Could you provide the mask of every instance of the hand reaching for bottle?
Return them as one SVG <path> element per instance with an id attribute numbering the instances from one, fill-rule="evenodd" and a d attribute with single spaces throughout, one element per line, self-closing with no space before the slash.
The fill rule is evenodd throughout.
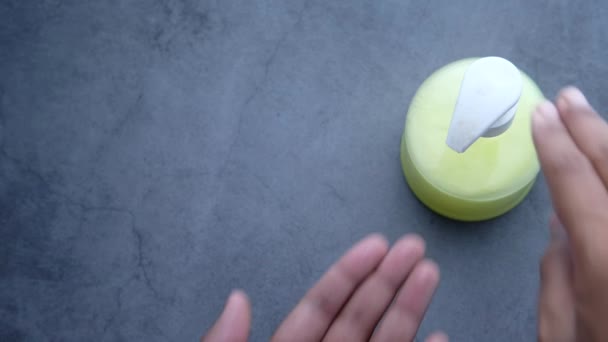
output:
<path id="1" fill-rule="evenodd" d="M 551 193 L 555 214 L 551 223 L 551 241 L 541 264 L 541 289 L 539 307 L 539 342 L 579 341 L 583 342 L 608 341 L 608 125 L 593 109 L 579 90 L 571 87 L 563 90 L 556 99 L 557 107 L 547 101 L 539 106 L 533 116 L 533 127 L 534 139 L 543 171 Z"/>
<path id="2" fill-rule="evenodd" d="M 324 276 L 306 294 L 278 328 L 273 337 L 272 341 L 403 341 L 413 340 L 439 281 L 439 270 L 435 263 L 425 258 L 425 245 L 422 239 L 414 235 L 408 235 L 401 239 L 389 250 L 386 240 L 379 235 L 371 235 L 354 246 L 326 272 Z M 202 341 L 207 342 L 244 342 L 248 339 L 251 317 L 250 305 L 245 294 L 238 291 L 230 295 L 223 313 Z M 441 333 L 435 333 L 426 342 L 447 342 L 447 337 Z"/>

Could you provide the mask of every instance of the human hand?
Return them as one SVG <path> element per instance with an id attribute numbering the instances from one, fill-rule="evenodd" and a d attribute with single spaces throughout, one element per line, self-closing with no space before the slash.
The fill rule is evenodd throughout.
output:
<path id="1" fill-rule="evenodd" d="M 341 257 L 306 294 L 279 327 L 272 338 L 274 342 L 281 341 L 412 341 L 414 338 L 439 281 L 439 270 L 436 264 L 424 257 L 425 249 L 424 241 L 419 236 L 409 235 L 396 242 L 390 250 L 385 239 L 377 235 L 371 235 L 358 243 Z M 245 294 L 238 291 L 230 295 L 223 313 L 202 341 L 207 342 L 244 342 L 248 339 L 251 317 L 250 305 Z M 426 342 L 447 342 L 448 337 L 441 333 L 434 333 Z"/>
<path id="2" fill-rule="evenodd" d="M 533 116 L 533 135 L 544 174 L 548 183 L 556 215 L 551 222 L 551 241 L 541 263 L 541 290 L 539 302 L 539 341 L 557 342 L 562 341 L 606 341 L 608 337 L 608 239 L 608 125 L 593 109 L 579 90 L 571 87 L 563 90 L 556 99 L 557 107 L 547 101 L 539 106 Z"/>

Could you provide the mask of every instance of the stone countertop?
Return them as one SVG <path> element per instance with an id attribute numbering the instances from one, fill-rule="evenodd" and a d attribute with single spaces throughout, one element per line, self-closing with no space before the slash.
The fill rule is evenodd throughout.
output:
<path id="1" fill-rule="evenodd" d="M 550 201 L 542 177 L 523 204 L 499 219 L 475 224 L 454 223 L 431 213 L 417 201 L 405 184 L 399 161 L 399 143 L 408 104 L 418 85 L 436 68 L 462 57 L 496 55 L 510 59 L 536 80 L 548 98 L 563 85 L 578 84 L 597 108 L 608 108 L 608 2 L 599 0 L 577 3 L 565 1 L 373 1 L 369 0 L 241 1 L 164 0 L 148 1 L 5 1 L 0 6 L 0 341 L 193 341 L 212 324 L 232 288 L 244 288 L 254 304 L 252 341 L 264 341 L 304 292 L 347 247 L 370 232 L 381 232 L 392 241 L 411 231 L 427 239 L 429 253 L 442 267 L 442 283 L 421 329 L 421 335 L 443 328 L 456 341 L 535 341 L 538 260 L 546 243 Z"/>

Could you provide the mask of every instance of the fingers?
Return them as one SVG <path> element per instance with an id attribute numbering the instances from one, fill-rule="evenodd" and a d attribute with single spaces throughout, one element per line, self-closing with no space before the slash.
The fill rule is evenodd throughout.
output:
<path id="1" fill-rule="evenodd" d="M 248 339 L 251 321 L 251 310 L 249 301 L 245 293 L 241 291 L 234 291 L 229 297 L 223 312 L 206 336 L 201 339 L 202 342 L 246 342 Z"/>
<path id="2" fill-rule="evenodd" d="M 435 332 L 437 333 L 434 333 L 426 339 L 426 342 L 449 342 L 449 339 L 447 335 L 443 333 L 439 332 Z"/>
<path id="3" fill-rule="evenodd" d="M 417 264 L 405 283 L 400 290 L 393 304 L 386 313 L 384 318 L 375 332 L 372 337 L 372 341 L 376 342 L 393 341 L 412 341 L 414 338 L 428 306 L 435 291 L 438 285 L 440 276 L 438 266 L 433 262 L 429 260 L 423 260 Z"/>
<path id="4" fill-rule="evenodd" d="M 356 291 L 334 322 L 325 337 L 325 341 L 367 341 L 371 335 L 378 322 L 402 285 L 416 264 L 423 258 L 425 251 L 424 241 L 420 237 L 413 235 L 409 235 L 398 241 L 388 253 L 378 268 Z"/>
<path id="5" fill-rule="evenodd" d="M 399 240 L 389 252 L 386 240 L 378 236 L 368 237 L 354 247 L 339 260 L 304 297 L 279 328 L 273 337 L 272 341 L 307 341 L 324 339 L 326 341 L 367 341 L 371 333 L 373 341 L 412 340 L 414 337 L 439 281 L 439 270 L 436 264 L 429 260 L 423 260 L 425 246 L 422 239 L 412 235 Z M 446 341 L 443 334 L 431 337 L 438 342 Z M 378 321 L 384 316 L 382 322 L 378 327 Z"/>
<path id="6" fill-rule="evenodd" d="M 554 105 L 547 101 L 539 105 L 533 116 L 533 134 L 536 147 L 545 177 L 548 183 L 554 207 L 558 216 L 568 230 L 568 234 L 571 240 L 572 246 L 575 251 L 584 251 L 586 246 L 592 243 L 597 230 L 604 227 L 598 227 L 598 223 L 608 221 L 608 212 L 604 208 L 608 207 L 608 194 L 602 181 L 589 160 L 577 146 L 561 119 Z"/>
<path id="7" fill-rule="evenodd" d="M 576 326 L 574 296 L 572 285 L 571 263 L 566 239 L 561 224 L 557 219 L 553 218 L 550 225 L 551 233 L 551 241 L 541 263 L 541 284 L 539 300 L 538 338 L 539 342 L 557 341 L 574 341 L 576 337 Z"/>
<path id="8" fill-rule="evenodd" d="M 590 160 L 605 186 L 608 186 L 608 124 L 596 113 L 579 89 L 572 87 L 568 87 L 561 91 L 556 102 L 562 119 L 573 140 L 585 156 Z"/>
<path id="9" fill-rule="evenodd" d="M 327 272 L 319 281 L 305 296 L 280 326 L 273 337 L 272 341 L 318 341 L 323 337 L 334 319 L 354 291 L 378 266 L 388 251 L 388 244 L 385 239 L 378 235 L 373 235 L 364 239 L 352 248 L 333 266 Z"/>

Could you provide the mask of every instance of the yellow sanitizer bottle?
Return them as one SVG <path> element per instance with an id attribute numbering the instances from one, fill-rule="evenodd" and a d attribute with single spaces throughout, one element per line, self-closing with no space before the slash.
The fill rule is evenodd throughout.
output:
<path id="1" fill-rule="evenodd" d="M 456 220 L 469 221 L 485 220 L 504 214 L 523 200 L 532 187 L 539 171 L 539 166 L 531 134 L 531 115 L 536 105 L 543 101 L 543 95 L 533 81 L 510 62 L 497 56 L 461 60 L 450 64 L 433 73 L 419 88 L 410 105 L 401 144 L 401 161 L 406 180 L 414 193 L 424 204 L 437 213 Z"/>

